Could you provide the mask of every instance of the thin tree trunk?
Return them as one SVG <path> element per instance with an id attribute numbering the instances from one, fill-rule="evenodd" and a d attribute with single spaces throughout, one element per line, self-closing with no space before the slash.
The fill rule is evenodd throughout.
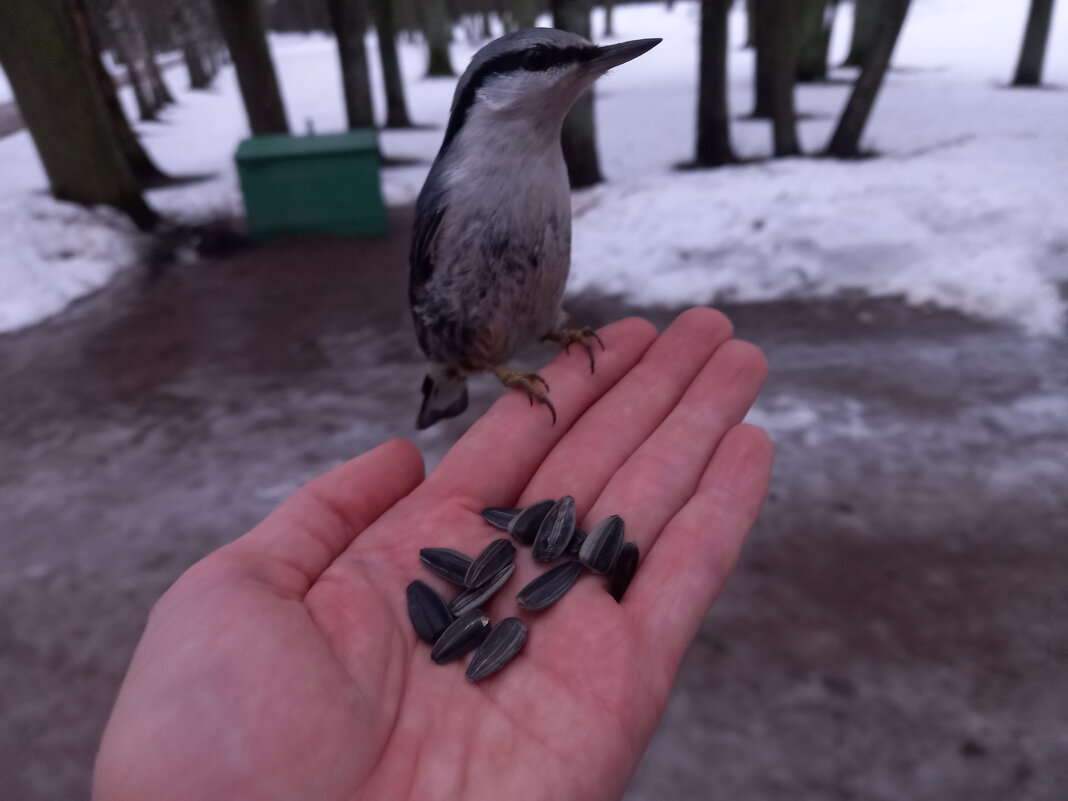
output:
<path id="1" fill-rule="evenodd" d="M 413 127 L 408 113 L 403 80 L 396 48 L 396 32 L 393 16 L 392 0 L 370 0 L 372 13 L 376 29 L 382 70 L 387 110 L 386 128 L 404 128 Z"/>
<path id="2" fill-rule="evenodd" d="M 212 72 L 213 68 L 207 49 L 213 46 L 206 38 L 195 14 L 187 5 L 174 6 L 171 20 L 183 53 L 183 57 L 187 70 L 191 89 L 199 90 L 208 88 L 211 84 L 213 76 Z"/>
<path id="3" fill-rule="evenodd" d="M 513 29 L 518 29 L 535 27 L 537 18 L 541 5 L 537 0 L 512 0 L 511 7 L 511 11 L 513 15 Z"/>
<path id="4" fill-rule="evenodd" d="M 79 52 L 87 65 L 97 93 L 103 103 L 117 140 L 131 170 L 141 184 L 158 184 L 168 178 L 152 160 L 141 144 L 127 118 L 119 100 L 114 80 L 103 65 L 99 43 L 92 25 L 85 0 L 67 0 Z"/>
<path id="5" fill-rule="evenodd" d="M 800 82 L 810 82 L 827 80 L 827 60 L 834 0 L 798 0 L 800 21 L 799 30 L 799 41 L 796 78 Z"/>
<path id="6" fill-rule="evenodd" d="M 734 162 L 735 158 L 731 145 L 728 100 L 728 24 L 731 0 L 701 0 L 700 58 L 698 98 L 696 165 L 704 167 L 715 167 Z"/>
<path id="7" fill-rule="evenodd" d="M 137 43 L 133 34 L 126 4 L 120 0 L 106 0 L 106 10 L 105 17 L 117 58 L 125 67 L 129 83 L 134 93 L 141 121 L 156 121 L 157 112 L 162 104 L 156 95 L 143 60 L 138 51 Z"/>
<path id="8" fill-rule="evenodd" d="M 150 228 L 159 218 L 144 201 L 136 180 L 122 152 L 102 99 L 97 93 L 89 65 L 81 55 L 69 9 L 61 0 L 4 0 L 0 5 L 0 57 L 22 115 L 38 151 L 55 198 L 89 205 L 106 204 L 123 210 L 140 228 Z"/>
<path id="9" fill-rule="evenodd" d="M 428 64 L 427 73 L 428 77 L 446 77 L 455 75 L 450 58 L 449 47 L 452 36 L 449 12 L 444 0 L 421 0 L 420 8 L 424 34 L 428 50 Z"/>
<path id="10" fill-rule="evenodd" d="M 146 63 L 150 80 L 153 87 L 153 90 L 161 105 L 172 104 L 176 102 L 165 81 L 156 59 L 156 54 L 150 49 L 146 49 Z"/>
<path id="11" fill-rule="evenodd" d="M 877 35 L 868 59 L 858 78 L 826 151 L 828 155 L 841 158 L 854 158 L 860 155 L 859 142 L 889 65 L 909 8 L 909 0 L 883 0 Z"/>
<path id="12" fill-rule="evenodd" d="M 603 177 L 600 168 L 596 140 L 593 90 L 578 100 L 564 121 L 561 140 L 571 186 L 576 189 L 591 186 L 602 181 Z M 551 0 L 554 27 L 581 35 L 587 39 L 591 38 L 589 0 Z"/>
<path id="13" fill-rule="evenodd" d="M 772 44 L 769 36 L 775 23 L 768 16 L 765 6 L 766 0 L 749 0 L 750 6 L 749 18 L 751 25 L 750 35 L 754 43 L 754 105 L 751 117 L 759 119 L 768 119 L 772 117 L 773 103 L 772 99 L 773 87 L 773 57 Z"/>
<path id="14" fill-rule="evenodd" d="M 1013 86 L 1038 86 L 1041 82 L 1043 67 L 1051 25 L 1053 9 L 1053 0 L 1032 0 L 1027 21 L 1022 47 L 1012 83 Z"/>
<path id="15" fill-rule="evenodd" d="M 256 135 L 289 133 L 288 124 L 274 67 L 266 39 L 258 0 L 213 0 L 216 16 L 236 71 L 251 132 Z"/>
<path id="16" fill-rule="evenodd" d="M 863 67 L 866 60 L 873 48 L 878 37 L 879 20 L 883 13 L 881 6 L 883 0 L 854 0 L 854 16 L 852 38 L 849 52 L 842 66 L 852 66 Z"/>
<path id="17" fill-rule="evenodd" d="M 796 11 L 795 0 L 761 0 L 760 7 L 766 13 L 768 21 L 767 40 L 771 55 L 770 70 L 772 116 L 774 140 L 774 152 L 776 157 L 787 157 L 801 154 L 797 136 L 794 91 L 796 67 Z"/>
<path id="18" fill-rule="evenodd" d="M 364 0 L 328 0 L 328 9 L 335 34 L 337 38 L 349 130 L 374 127 L 374 115 L 365 41 L 367 26 L 367 16 Z"/>
<path id="19" fill-rule="evenodd" d="M 614 11 L 615 3 L 610 0 L 606 0 L 603 4 L 604 12 L 604 24 L 603 35 L 607 38 L 615 37 L 614 24 Z"/>
<path id="20" fill-rule="evenodd" d="M 486 11 L 480 14 L 482 27 L 481 34 L 483 39 L 489 39 L 493 37 L 493 32 L 491 22 L 491 15 L 489 11 Z"/>

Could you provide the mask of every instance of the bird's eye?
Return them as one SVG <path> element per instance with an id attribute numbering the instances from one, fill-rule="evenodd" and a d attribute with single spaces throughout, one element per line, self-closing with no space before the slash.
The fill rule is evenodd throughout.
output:
<path id="1" fill-rule="evenodd" d="M 527 52 L 524 59 L 524 68 L 531 71 L 545 71 L 550 65 L 550 54 L 544 49 L 538 47 Z"/>

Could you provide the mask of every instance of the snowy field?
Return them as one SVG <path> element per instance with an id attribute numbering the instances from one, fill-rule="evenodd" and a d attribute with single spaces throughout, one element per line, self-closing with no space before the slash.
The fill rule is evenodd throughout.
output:
<path id="1" fill-rule="evenodd" d="M 1005 89 L 1020 44 L 1027 0 L 916 0 L 865 141 L 884 157 L 859 163 L 806 159 L 765 162 L 706 172 L 677 172 L 674 166 L 693 157 L 697 4 L 679 1 L 670 13 L 659 3 L 618 8 L 615 20 L 619 39 L 663 36 L 664 44 L 603 80 L 598 89 L 598 133 L 606 184 L 575 195 L 573 292 L 593 285 L 640 303 L 678 304 L 827 296 L 845 292 L 896 295 L 993 319 L 1013 320 L 1034 333 L 1056 333 L 1064 321 L 1064 307 L 1056 286 L 1068 277 L 1068 92 Z M 44 319 L 138 261 L 139 237 L 118 214 L 53 202 L 27 132 L 0 139 L 0 331 L 16 329 Z M 233 72 L 227 69 L 210 92 L 183 92 L 161 122 L 139 126 L 147 148 L 171 174 L 213 174 L 206 182 L 148 193 L 152 205 L 186 221 L 241 212 L 232 154 L 247 128 Z M 272 44 L 293 131 L 342 129 L 344 120 L 335 46 L 329 36 L 273 36 Z M 419 157 L 424 165 L 386 170 L 383 190 L 392 205 L 413 201 L 440 141 L 455 81 L 421 78 L 426 63 L 422 45 L 401 42 L 411 117 L 433 129 L 382 133 L 382 149 L 389 157 Z M 770 125 L 743 119 L 751 107 L 752 52 L 743 49 L 745 20 L 740 11 L 732 17 L 731 94 L 736 152 L 757 160 L 771 151 Z M 849 89 L 844 82 L 800 87 L 801 137 L 807 153 L 822 149 Z M 1057 8 L 1045 73 L 1048 84 L 1068 86 L 1068 12 Z M 832 45 L 834 64 L 843 58 L 851 27 L 850 6 L 841 7 Z M 453 65 L 461 70 L 477 46 L 459 38 L 453 48 Z M 168 73 L 175 89 L 186 83 L 178 67 Z M 373 66 L 377 66 L 374 38 L 369 38 Z"/>

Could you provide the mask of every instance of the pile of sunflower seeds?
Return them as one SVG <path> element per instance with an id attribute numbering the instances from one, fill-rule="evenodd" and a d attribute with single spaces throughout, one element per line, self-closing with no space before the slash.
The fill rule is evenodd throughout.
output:
<path id="1" fill-rule="evenodd" d="M 516 546 L 506 538 L 494 539 L 475 559 L 451 548 L 423 548 L 419 560 L 432 572 L 460 589 L 450 602 L 421 580 L 413 581 L 407 588 L 408 611 L 416 634 L 432 647 L 431 658 L 440 665 L 475 652 L 466 670 L 467 679 L 474 682 L 492 675 L 509 663 L 526 643 L 528 625 L 518 617 L 510 617 L 494 625 L 481 609 L 508 581 L 515 569 Z M 624 521 L 617 515 L 608 516 L 587 533 L 576 527 L 575 500 L 570 495 L 557 500 L 544 500 L 523 509 L 494 507 L 482 511 L 482 517 L 490 524 L 508 532 L 517 543 L 531 547 L 533 561 L 550 562 L 569 554 L 575 557 L 541 574 L 522 589 L 516 597 L 519 606 L 528 611 L 542 611 L 558 601 L 574 584 L 584 568 L 596 574 L 609 574 L 608 592 L 620 603 L 636 571 L 639 553 L 635 543 L 624 543 Z"/>

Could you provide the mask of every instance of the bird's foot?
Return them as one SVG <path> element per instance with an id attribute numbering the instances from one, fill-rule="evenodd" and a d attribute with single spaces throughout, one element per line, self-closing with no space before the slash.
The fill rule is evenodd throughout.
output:
<path id="1" fill-rule="evenodd" d="M 593 345 L 594 341 L 604 350 L 604 343 L 593 329 L 587 327 L 581 329 L 563 330 L 546 334 L 542 339 L 546 341 L 556 342 L 568 353 L 572 344 L 578 344 L 584 346 L 589 358 L 591 375 L 594 371 L 595 362 Z"/>
<path id="2" fill-rule="evenodd" d="M 506 387 L 520 389 L 526 392 L 530 405 L 533 405 L 534 399 L 547 406 L 552 416 L 553 425 L 556 423 L 557 416 L 555 408 L 548 396 L 549 385 L 542 377 L 535 373 L 497 367 L 492 371 Z"/>

